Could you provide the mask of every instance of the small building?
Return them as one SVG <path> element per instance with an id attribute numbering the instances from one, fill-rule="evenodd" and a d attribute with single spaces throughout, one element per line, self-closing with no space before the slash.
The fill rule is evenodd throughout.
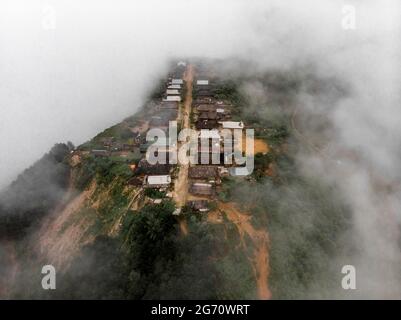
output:
<path id="1" fill-rule="evenodd" d="M 171 182 L 171 178 L 170 175 L 155 175 L 151 176 L 147 176 L 145 182 L 146 180 L 146 185 L 149 187 L 158 188 L 165 187 L 169 186 Z"/>
<path id="2" fill-rule="evenodd" d="M 208 212 L 210 209 L 208 205 L 209 202 L 206 200 L 192 200 L 194 201 L 189 201 L 188 204 L 189 207 L 194 210 L 197 211 L 202 212 L 200 213 Z"/>
<path id="3" fill-rule="evenodd" d="M 183 84 L 183 79 L 171 79 L 170 84 L 174 85 L 175 84 L 179 84 L 179 85 Z"/>
<path id="4" fill-rule="evenodd" d="M 176 101 L 161 101 L 163 102 L 159 105 L 159 109 L 163 110 L 166 109 L 178 109 L 178 102 Z"/>
<path id="5" fill-rule="evenodd" d="M 195 195 L 199 195 L 210 196 L 214 194 L 214 189 L 212 184 L 208 183 L 203 183 L 195 182 L 197 183 L 193 183 L 190 188 L 190 193 L 194 194 Z"/>
<path id="6" fill-rule="evenodd" d="M 198 165 L 189 168 L 188 174 L 191 179 L 203 179 L 216 178 L 218 175 L 218 168 L 215 166 L 204 166 Z"/>
<path id="7" fill-rule="evenodd" d="M 208 86 L 209 84 L 209 80 L 197 80 L 196 85 L 201 86 Z"/>
<path id="8" fill-rule="evenodd" d="M 169 101 L 177 102 L 181 102 L 181 96 L 168 95 L 170 96 L 165 96 L 167 97 L 163 98 L 163 102 L 171 102 Z"/>
<path id="9" fill-rule="evenodd" d="M 195 105 L 204 104 L 214 104 L 215 101 L 213 97 L 196 97 L 195 101 Z"/>
<path id="10" fill-rule="evenodd" d="M 171 90 L 174 89 L 179 90 L 181 89 L 181 85 L 177 84 L 173 84 L 175 85 L 168 85 L 167 89 Z"/>
<path id="11" fill-rule="evenodd" d="M 180 93 L 178 89 L 167 89 L 166 92 L 167 95 L 180 95 Z"/>
<path id="12" fill-rule="evenodd" d="M 103 145 L 105 147 L 110 147 L 113 143 L 115 140 L 115 138 L 113 137 L 104 137 L 100 139 L 100 141 Z"/>
<path id="13" fill-rule="evenodd" d="M 198 113 L 205 112 L 216 112 L 217 108 L 214 104 L 199 104 L 196 108 L 196 109 Z"/>
<path id="14" fill-rule="evenodd" d="M 211 90 L 207 89 L 199 89 L 201 90 L 196 90 L 196 93 L 195 93 L 197 97 L 209 97 L 213 96 L 213 92 Z"/>
<path id="15" fill-rule="evenodd" d="M 243 129 L 244 127 L 244 125 L 242 121 L 238 122 L 234 121 L 222 121 L 220 123 L 224 129 Z"/>
<path id="16" fill-rule="evenodd" d="M 198 119 L 203 120 L 216 120 L 217 118 L 217 113 L 213 111 L 208 111 L 206 112 L 202 112 L 198 115 Z"/>

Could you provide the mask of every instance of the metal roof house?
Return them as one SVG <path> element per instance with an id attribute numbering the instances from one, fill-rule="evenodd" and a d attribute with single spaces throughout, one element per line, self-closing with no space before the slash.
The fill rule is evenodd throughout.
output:
<path id="1" fill-rule="evenodd" d="M 175 89 L 180 90 L 181 89 L 181 85 L 177 84 L 173 84 L 175 85 L 168 85 L 167 89 Z"/>
<path id="2" fill-rule="evenodd" d="M 181 85 L 182 83 L 183 85 L 183 79 L 171 79 L 171 82 L 170 82 L 172 85 L 177 84 Z"/>
<path id="3" fill-rule="evenodd" d="M 200 183 L 196 182 L 198 183 L 193 183 L 190 188 L 190 192 L 193 194 L 198 195 L 202 195 L 209 196 L 214 194 L 214 192 L 213 185 L 208 183 Z"/>
<path id="4" fill-rule="evenodd" d="M 171 183 L 171 179 L 170 175 L 155 175 L 153 176 L 147 176 L 145 181 L 146 181 L 147 186 L 152 187 L 157 187 L 155 188 L 162 187 L 166 187 Z"/>
<path id="5" fill-rule="evenodd" d="M 167 95 L 180 95 L 180 93 L 178 89 L 167 89 L 166 92 Z"/>
<path id="6" fill-rule="evenodd" d="M 175 102 L 179 102 L 181 101 L 181 97 L 179 96 L 166 96 L 163 100 L 164 102 L 168 102 L 172 101 Z"/>

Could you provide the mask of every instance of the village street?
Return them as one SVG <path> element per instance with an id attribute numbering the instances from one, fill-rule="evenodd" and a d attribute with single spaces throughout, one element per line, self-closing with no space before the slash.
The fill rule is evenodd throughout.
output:
<path id="1" fill-rule="evenodd" d="M 186 94 L 183 106 L 184 107 L 180 108 L 182 123 L 182 128 L 190 128 L 190 117 L 192 102 L 192 88 L 194 76 L 194 69 L 193 65 L 189 64 L 184 74 L 184 78 L 186 87 Z M 188 172 L 189 164 L 179 164 L 179 169 L 178 176 L 175 182 L 173 197 L 177 205 L 177 207 L 182 208 L 185 204 L 187 199 L 188 193 Z M 179 148 L 182 143 L 178 143 L 178 150 Z"/>

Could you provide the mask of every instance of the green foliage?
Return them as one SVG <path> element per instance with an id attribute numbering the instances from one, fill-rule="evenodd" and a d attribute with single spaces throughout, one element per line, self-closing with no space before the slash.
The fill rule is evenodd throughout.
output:
<path id="1" fill-rule="evenodd" d="M 148 188 L 144 192 L 146 196 L 151 198 L 154 199 L 160 199 L 165 197 L 166 196 L 166 192 L 164 191 L 160 191 L 156 189 Z"/>

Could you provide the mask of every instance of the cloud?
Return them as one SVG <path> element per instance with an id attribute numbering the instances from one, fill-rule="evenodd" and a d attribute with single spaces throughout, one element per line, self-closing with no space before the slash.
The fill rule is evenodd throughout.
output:
<path id="1" fill-rule="evenodd" d="M 337 183 L 353 208 L 355 228 L 354 239 L 361 249 L 358 265 L 365 265 L 362 274 L 373 297 L 399 296 L 397 272 L 399 261 L 397 238 L 401 211 L 400 180 L 401 120 L 400 97 L 400 4 L 396 1 L 281 1 L 118 1 L 16 1 L 2 1 L 0 7 L 1 71 L 0 82 L 0 187 L 4 187 L 24 168 L 37 159 L 56 142 L 70 140 L 77 144 L 82 143 L 104 128 L 135 112 L 143 103 L 147 93 L 156 79 L 166 74 L 168 58 L 195 56 L 222 58 L 237 57 L 252 61 L 255 67 L 247 72 L 261 73 L 272 70 L 301 72 L 305 69 L 319 77 L 336 79 L 347 87 L 347 98 L 334 101 L 328 96 L 314 96 L 309 90 L 302 90 L 296 98 L 303 113 L 301 126 L 307 135 L 324 139 L 331 149 L 327 157 L 318 157 L 306 151 L 298 155 L 305 174 L 317 174 Z M 354 5 L 356 9 L 356 30 L 344 30 L 341 25 L 344 5 Z M 309 126 L 317 116 L 324 116 L 330 125 L 323 133 L 315 126 Z M 54 9 L 55 28 L 43 29 L 43 19 L 48 18 L 48 6 Z M 255 84 L 248 87 L 262 101 L 260 85 Z M 390 285 L 387 292 L 381 282 Z M 388 227 L 396 236 L 389 237 Z"/>

